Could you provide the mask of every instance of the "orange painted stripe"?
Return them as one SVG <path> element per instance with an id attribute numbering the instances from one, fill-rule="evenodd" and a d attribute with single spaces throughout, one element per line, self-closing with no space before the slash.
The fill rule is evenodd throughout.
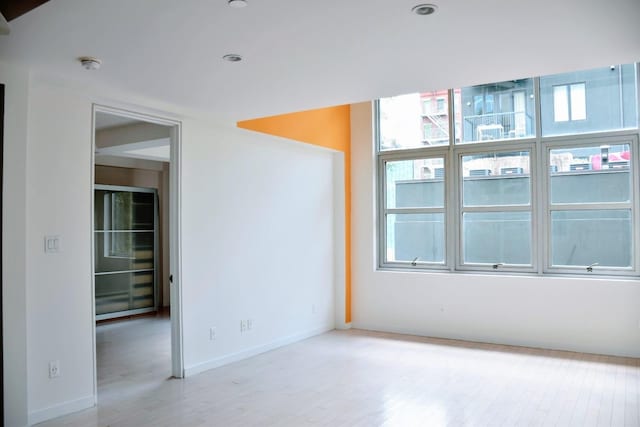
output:
<path id="1" fill-rule="evenodd" d="M 344 153 L 345 189 L 345 318 L 345 323 L 350 323 L 352 315 L 351 310 L 351 170 L 350 166 L 351 152 L 350 105 L 339 106 L 317 109 L 237 122 L 238 127 L 259 132 L 282 137 L 339 151 Z"/>

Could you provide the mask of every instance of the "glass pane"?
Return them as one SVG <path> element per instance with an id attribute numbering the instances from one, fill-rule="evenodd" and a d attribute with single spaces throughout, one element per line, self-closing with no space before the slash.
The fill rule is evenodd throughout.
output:
<path id="1" fill-rule="evenodd" d="M 489 206 L 526 205 L 530 204 L 530 154 L 527 150 L 523 152 L 507 152 L 462 156 L 463 190 L 463 206 Z"/>
<path id="2" fill-rule="evenodd" d="M 139 272 L 137 273 L 124 273 L 100 275 L 96 275 L 95 280 L 95 285 L 96 315 L 133 309 L 152 307 L 154 306 L 153 284 L 153 272 Z"/>
<path id="3" fill-rule="evenodd" d="M 596 263 L 600 266 L 619 267 L 630 267 L 632 262 L 632 237 L 631 210 L 594 210 L 592 211 L 555 211 L 551 213 L 551 262 L 553 266 L 586 266 Z"/>
<path id="4" fill-rule="evenodd" d="M 570 134 L 633 128 L 638 127 L 637 72 L 635 64 L 626 64 L 583 71 L 540 77 L 540 84 L 542 136 Z"/>
<path id="5" fill-rule="evenodd" d="M 631 159 L 630 146 L 626 144 L 554 149 L 550 151 L 550 181 L 551 203 L 590 203 L 629 202 L 631 195 Z"/>
<path id="6" fill-rule="evenodd" d="M 380 137 L 379 146 L 381 151 L 422 147 L 448 145 L 449 141 L 449 129 L 448 90 L 417 93 L 379 99 L 379 121 Z"/>
<path id="7" fill-rule="evenodd" d="M 133 270 L 148 269 L 154 269 L 154 232 L 120 232 L 98 231 L 95 234 L 95 273 L 103 272 Z"/>
<path id="8" fill-rule="evenodd" d="M 417 262 L 444 263 L 445 245 L 445 236 L 444 213 L 436 213 L 432 214 L 393 214 L 387 215 L 387 239 L 386 258 L 388 262 L 400 261 Z"/>
<path id="9" fill-rule="evenodd" d="M 454 102 L 456 122 L 461 123 L 456 126 L 456 143 L 476 142 L 507 139 L 515 139 L 535 136 L 535 113 L 533 83 L 533 79 L 523 79 L 463 88 L 455 91 L 454 97 L 460 97 Z"/>
<path id="10" fill-rule="evenodd" d="M 531 265 L 531 214 L 527 212 L 469 212 L 463 214 L 463 263 L 485 263 L 492 264 L 499 263 L 508 264 Z"/>
<path id="11" fill-rule="evenodd" d="M 444 181 L 445 171 L 444 158 L 431 158 L 429 159 L 417 159 L 385 162 L 387 208 L 430 207 L 444 207 Z"/>
<path id="12" fill-rule="evenodd" d="M 153 230 L 154 218 L 154 193 L 101 190 L 95 190 L 95 230 Z"/>

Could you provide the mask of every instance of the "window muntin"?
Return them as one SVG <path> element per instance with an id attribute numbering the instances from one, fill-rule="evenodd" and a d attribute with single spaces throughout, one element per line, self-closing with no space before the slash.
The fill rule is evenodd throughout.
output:
<path id="1" fill-rule="evenodd" d="M 496 268 L 504 266 L 527 268 L 532 267 L 532 214 L 531 191 L 531 156 L 529 150 L 524 149 L 520 151 L 480 153 L 467 154 L 460 157 L 460 166 L 462 190 L 461 195 L 461 265 L 475 264 L 476 268 L 487 267 Z"/>
<path id="2" fill-rule="evenodd" d="M 388 160 L 381 163 L 384 170 L 384 197 L 385 201 L 384 218 L 384 227 L 383 259 L 386 264 L 403 263 L 407 266 L 422 266 L 426 264 L 435 264 L 444 265 L 446 257 L 445 222 L 445 171 L 446 163 L 444 155 L 435 157 L 403 160 Z"/>
<path id="3" fill-rule="evenodd" d="M 455 116 L 459 118 L 460 126 L 456 128 L 456 143 L 483 142 L 498 140 L 527 138 L 535 136 L 534 79 L 524 79 L 467 87 L 456 90 L 461 102 L 455 102 L 456 109 Z"/>
<path id="4" fill-rule="evenodd" d="M 638 128 L 638 81 L 636 64 L 628 64 L 540 77 L 541 122 L 542 136 L 577 134 Z"/>
<path id="5" fill-rule="evenodd" d="M 443 146 L 449 144 L 449 123 L 448 90 L 436 91 L 410 94 L 380 99 L 378 108 L 379 146 L 380 151 L 418 148 L 432 146 Z"/>

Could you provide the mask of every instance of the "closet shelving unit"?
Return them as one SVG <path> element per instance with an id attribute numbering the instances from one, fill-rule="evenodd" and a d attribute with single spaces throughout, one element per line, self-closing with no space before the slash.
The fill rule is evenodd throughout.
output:
<path id="1" fill-rule="evenodd" d="M 95 185 L 94 209 L 95 297 L 96 320 L 101 320 L 155 311 L 157 307 L 157 281 L 158 203 L 156 190 L 147 188 L 105 185 Z"/>

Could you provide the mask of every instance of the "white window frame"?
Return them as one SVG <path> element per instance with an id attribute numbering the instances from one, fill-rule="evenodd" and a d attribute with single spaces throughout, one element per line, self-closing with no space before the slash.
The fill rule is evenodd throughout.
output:
<path id="1" fill-rule="evenodd" d="M 637 107 L 638 119 L 636 128 L 609 131 L 543 136 L 542 131 L 540 77 L 533 77 L 535 135 L 523 138 L 455 143 L 455 89 L 448 89 L 449 144 L 408 149 L 380 150 L 379 101 L 374 102 L 375 149 L 376 153 L 377 210 L 376 217 L 377 224 L 378 268 L 383 270 L 473 272 L 568 276 L 604 278 L 609 277 L 640 277 L 640 108 Z M 629 203 L 632 217 L 632 268 L 596 267 L 590 272 L 583 266 L 569 266 L 557 267 L 551 266 L 551 212 L 559 209 L 550 202 L 549 154 L 551 149 L 577 147 L 592 145 L 614 145 L 629 144 L 631 153 L 630 170 L 632 182 L 632 199 Z M 461 161 L 463 155 L 514 151 L 530 151 L 530 172 L 531 200 L 532 266 L 501 265 L 495 270 L 492 265 L 462 263 L 462 212 L 468 212 L 469 208 L 462 209 L 462 184 Z M 386 191 L 385 162 L 395 160 L 427 159 L 442 156 L 445 160 L 445 235 L 445 264 L 398 262 L 386 262 Z M 636 90 L 640 98 L 640 72 L 636 72 Z M 490 211 L 508 211 L 503 207 L 496 207 Z M 604 203 L 603 209 L 611 208 L 612 204 Z M 568 96 L 572 83 L 566 83 Z M 590 209 L 597 210 L 595 204 L 590 204 Z M 585 85 L 586 90 L 588 82 L 574 82 Z"/>
<path id="2" fill-rule="evenodd" d="M 457 247 L 456 258 L 456 270 L 465 271 L 471 270 L 476 271 L 537 272 L 537 243 L 536 239 L 537 233 L 537 222 L 536 173 L 536 151 L 534 142 L 506 144 L 493 142 L 488 144 L 459 145 L 456 151 L 456 182 L 455 186 L 456 196 L 456 241 Z M 462 157 L 472 155 L 513 152 L 528 151 L 530 162 L 529 184 L 531 197 L 529 205 L 479 206 L 471 206 L 465 207 L 463 201 L 463 188 L 464 182 L 462 166 Z M 493 264 L 464 262 L 463 257 L 464 250 L 463 229 L 463 214 L 469 212 L 531 212 L 531 265 L 503 264 L 499 262 Z"/>
<path id="3" fill-rule="evenodd" d="M 640 239 L 640 231 L 638 225 L 639 200 L 638 196 L 640 189 L 638 178 L 638 133 L 622 132 L 613 132 L 612 135 L 600 137 L 544 138 L 539 151 L 543 157 L 543 172 L 542 176 L 543 186 L 541 193 L 545 198 L 543 219 L 544 239 L 544 273 L 551 274 L 566 274 L 596 276 L 623 276 L 636 275 L 640 259 L 637 248 L 637 243 Z M 630 148 L 631 200 L 626 202 L 577 203 L 569 204 L 555 204 L 551 203 L 550 156 L 551 150 L 564 148 L 571 149 L 591 146 L 614 145 L 622 145 L 627 143 Z M 552 251 L 552 240 L 551 213 L 555 211 L 570 211 L 572 210 L 578 211 L 593 210 L 631 210 L 632 240 L 631 248 L 632 254 L 632 266 L 628 267 L 593 266 L 590 272 L 586 266 L 554 266 L 551 259 Z"/>
<path id="4" fill-rule="evenodd" d="M 449 151 L 447 146 L 442 147 L 433 147 L 427 150 L 422 149 L 403 150 L 399 152 L 386 153 L 379 155 L 377 168 L 378 184 L 378 227 L 379 241 L 378 250 L 379 267 L 387 269 L 411 269 L 444 270 L 450 269 L 450 253 L 448 249 L 450 221 L 448 217 L 447 207 L 449 206 L 449 200 L 450 188 L 449 179 L 451 175 L 450 170 Z M 387 182 L 386 167 L 386 162 L 436 159 L 437 158 L 444 159 L 445 174 L 444 179 L 444 199 L 442 208 L 431 207 L 413 208 L 388 208 L 386 186 Z M 387 261 L 387 216 L 391 214 L 428 214 L 430 213 L 443 213 L 444 221 L 444 259 L 443 263 L 427 262 L 419 260 L 411 261 Z"/>

